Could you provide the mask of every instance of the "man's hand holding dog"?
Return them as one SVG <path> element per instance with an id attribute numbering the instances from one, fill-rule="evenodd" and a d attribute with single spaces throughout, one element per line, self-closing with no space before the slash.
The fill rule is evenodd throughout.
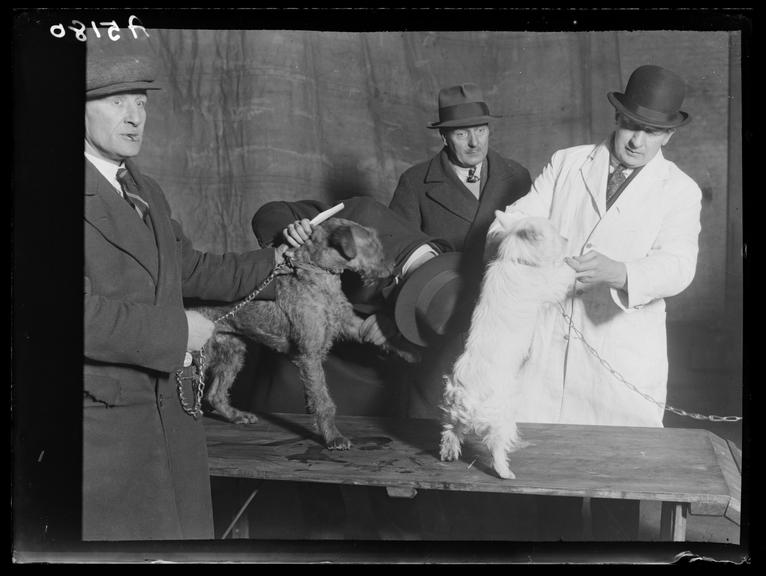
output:
<path id="1" fill-rule="evenodd" d="M 213 322 L 198 312 L 193 310 L 185 310 L 188 326 L 187 351 L 193 352 L 201 349 L 213 334 L 215 327 Z"/>
<path id="2" fill-rule="evenodd" d="M 627 271 L 624 263 L 613 260 L 598 252 L 594 251 L 590 251 L 578 257 L 566 257 L 565 262 L 576 271 L 576 279 L 586 287 L 604 283 L 613 288 L 618 289 L 625 289 L 627 282 Z"/>
<path id="3" fill-rule="evenodd" d="M 376 314 L 372 314 L 365 319 L 360 328 L 360 341 L 370 343 L 382 347 L 385 343 L 390 342 L 398 336 L 398 332 L 392 320 L 383 315 Z"/>

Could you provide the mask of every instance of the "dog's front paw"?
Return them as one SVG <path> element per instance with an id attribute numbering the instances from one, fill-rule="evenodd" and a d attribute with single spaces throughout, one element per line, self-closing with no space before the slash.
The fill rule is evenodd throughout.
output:
<path id="1" fill-rule="evenodd" d="M 333 438 L 327 441 L 327 448 L 331 450 L 348 450 L 352 445 L 351 441 L 344 437 L 345 436 L 340 435 Z"/>

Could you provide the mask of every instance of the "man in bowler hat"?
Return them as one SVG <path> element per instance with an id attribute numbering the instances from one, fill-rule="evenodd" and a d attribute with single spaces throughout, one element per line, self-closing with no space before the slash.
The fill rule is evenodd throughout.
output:
<path id="1" fill-rule="evenodd" d="M 690 122 L 690 116 L 681 109 L 685 93 L 684 81 L 676 74 L 659 66 L 649 65 L 638 67 L 631 75 L 624 92 L 611 92 L 606 96 L 615 109 L 615 130 L 600 144 L 573 147 L 557 151 L 535 181 L 528 195 L 507 207 L 492 224 L 487 235 L 487 257 L 491 257 L 506 227 L 516 219 L 528 215 L 548 217 L 567 241 L 568 264 L 576 271 L 576 292 L 566 307 L 570 319 L 566 319 L 555 306 L 538 323 L 546 345 L 534 348 L 525 366 L 536 389 L 529 392 L 539 398 L 529 413 L 518 415 L 520 421 L 577 424 L 662 427 L 666 395 L 668 364 L 666 349 L 665 298 L 681 293 L 691 282 L 695 274 L 700 226 L 701 192 L 697 184 L 661 153 L 678 128 Z M 632 513 L 632 523 L 613 525 L 606 521 L 619 515 L 606 513 L 593 501 L 594 537 L 633 540 L 637 534 L 638 502 L 622 501 Z M 639 394 L 616 377 L 615 372 L 637 389 Z M 579 335 L 595 350 L 595 354 L 586 347 Z M 608 371 L 599 358 L 613 367 Z"/>
<path id="2" fill-rule="evenodd" d="M 435 156 L 408 169 L 401 176 L 389 205 L 392 210 L 426 233 L 446 240 L 452 249 L 461 253 L 459 271 L 464 283 L 460 300 L 469 312 L 477 296 L 483 273 L 484 241 L 495 212 L 514 202 L 529 191 L 531 180 L 527 169 L 515 161 L 503 157 L 489 147 L 492 126 L 501 116 L 492 114 L 479 86 L 473 83 L 463 83 L 441 89 L 438 94 L 438 120 L 427 124 L 429 129 L 438 130 L 443 147 Z M 427 350 L 412 390 L 410 415 L 417 417 L 439 417 L 438 405 L 442 394 L 441 373 L 448 368 L 461 345 L 456 342 L 446 349 Z M 455 331 L 467 328 L 465 323 Z"/>
<path id="3" fill-rule="evenodd" d="M 192 354 L 199 351 L 212 334 L 214 324 L 194 311 L 185 310 L 183 298 L 192 297 L 231 302 L 245 297 L 266 278 L 284 252 L 269 248 L 242 254 L 213 255 L 196 251 L 173 216 L 160 185 L 140 171 L 133 158 L 138 155 L 143 141 L 149 91 L 158 90 L 151 47 L 145 36 L 122 32 L 118 41 L 103 32 L 87 40 L 85 131 L 83 461 L 82 540 L 157 540 L 212 539 L 213 519 L 205 432 L 195 413 L 195 389 L 190 379 Z M 274 298 L 271 286 L 260 297 Z"/>

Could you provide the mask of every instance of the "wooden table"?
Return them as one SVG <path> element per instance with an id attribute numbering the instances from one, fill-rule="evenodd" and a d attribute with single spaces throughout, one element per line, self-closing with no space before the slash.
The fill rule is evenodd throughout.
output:
<path id="1" fill-rule="evenodd" d="M 496 477 L 488 454 L 475 439 L 465 443 L 461 461 L 441 462 L 438 456 L 440 424 L 434 420 L 338 417 L 338 428 L 354 443 L 350 451 L 325 450 L 320 437 L 313 431 L 310 416 L 302 414 L 263 414 L 255 425 L 233 425 L 214 416 L 205 416 L 211 476 L 261 480 L 310 482 L 385 487 L 390 497 L 414 497 L 419 489 L 638 500 L 662 502 L 661 538 L 676 541 L 685 540 L 687 513 L 725 516 L 739 525 L 741 477 L 738 463 L 729 445 L 713 433 L 700 429 L 621 427 L 550 424 L 519 424 L 520 434 L 530 444 L 511 455 L 511 467 L 517 478 L 510 481 Z M 241 496 L 243 503 L 223 536 L 248 537 L 248 523 L 243 513 L 258 490 L 250 489 Z"/>

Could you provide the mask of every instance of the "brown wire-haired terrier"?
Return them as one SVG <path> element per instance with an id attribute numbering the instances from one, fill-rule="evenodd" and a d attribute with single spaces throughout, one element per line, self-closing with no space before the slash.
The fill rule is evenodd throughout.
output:
<path id="1" fill-rule="evenodd" d="M 329 449 L 347 450 L 352 444 L 337 428 L 335 422 L 336 407 L 328 390 L 323 364 L 327 354 L 337 339 L 361 342 L 360 329 L 363 320 L 356 314 L 341 288 L 341 273 L 348 270 L 358 273 L 364 283 L 370 285 L 392 275 L 392 265 L 385 259 L 383 248 L 375 230 L 343 218 L 331 218 L 315 228 L 310 241 L 288 251 L 287 255 L 292 265 L 291 272 L 276 276 L 277 295 L 275 300 L 254 300 L 232 315 L 218 323 L 214 335 L 206 346 L 207 388 L 205 398 L 210 405 L 228 420 L 238 423 L 251 423 L 258 420 L 254 414 L 234 408 L 230 403 L 230 389 L 243 365 L 246 353 L 246 340 L 257 342 L 286 355 L 297 368 L 305 394 L 308 411 L 314 415 L 316 426 Z M 416 361 L 418 353 L 407 349 L 407 345 L 383 344 L 382 349 L 396 353 L 408 362 Z M 197 308 L 207 318 L 216 319 L 232 309 L 233 305 Z"/>

